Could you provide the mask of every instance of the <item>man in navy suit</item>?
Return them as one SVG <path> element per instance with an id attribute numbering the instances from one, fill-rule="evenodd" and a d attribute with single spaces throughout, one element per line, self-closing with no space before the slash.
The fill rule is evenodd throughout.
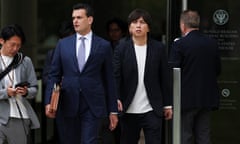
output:
<path id="1" fill-rule="evenodd" d="M 219 95 L 217 83 L 217 77 L 220 73 L 221 65 L 218 47 L 216 40 L 211 39 L 199 32 L 200 17 L 196 11 L 186 10 L 181 15 L 180 22 L 180 26 L 183 37 L 176 41 L 173 45 L 170 60 L 175 66 L 181 68 L 181 124 L 182 133 L 181 142 L 183 144 L 192 144 L 193 142 L 197 144 L 210 144 L 210 111 L 214 109 L 218 108 L 219 102 Z"/>
<path id="2" fill-rule="evenodd" d="M 129 30 L 131 37 L 121 41 L 119 45 L 116 48 L 114 56 L 114 71 L 118 89 L 118 95 L 119 111 L 122 111 L 121 121 L 121 135 L 120 144 L 138 144 L 141 128 L 144 132 L 145 140 L 145 144 L 161 144 L 162 138 L 161 140 L 162 123 L 164 115 L 167 120 L 172 118 L 171 96 L 169 90 L 169 80 L 166 51 L 162 43 L 159 42 L 150 38 L 149 34 L 151 22 L 151 17 L 149 13 L 142 9 L 134 9 L 129 15 L 128 20 Z"/>
<path id="3" fill-rule="evenodd" d="M 73 6 L 72 18 L 74 27 L 76 34 L 59 40 L 53 56 L 51 68 L 49 75 L 49 81 L 46 90 L 46 96 L 45 100 L 46 108 L 46 115 L 49 117 L 60 117 L 63 122 L 60 131 L 61 131 L 60 140 L 61 144 L 97 144 L 98 130 L 101 118 L 109 115 L 110 123 L 109 129 L 113 130 L 116 126 L 118 121 L 117 114 L 117 103 L 113 73 L 112 62 L 112 52 L 110 43 L 97 36 L 92 32 L 91 27 L 93 20 L 93 10 L 89 5 L 80 3 Z M 50 102 L 52 90 L 55 83 L 61 83 L 61 93 L 57 113 L 50 108 Z M 85 52 L 81 52 L 84 48 Z"/>

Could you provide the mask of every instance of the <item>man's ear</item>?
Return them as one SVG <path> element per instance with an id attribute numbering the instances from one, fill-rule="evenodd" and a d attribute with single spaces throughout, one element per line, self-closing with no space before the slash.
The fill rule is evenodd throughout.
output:
<path id="1" fill-rule="evenodd" d="M 94 17 L 90 16 L 88 18 L 88 23 L 91 24 L 93 23 L 93 18 Z"/>
<path id="2" fill-rule="evenodd" d="M 4 41 L 1 37 L 0 39 L 0 43 L 1 45 L 5 42 Z"/>

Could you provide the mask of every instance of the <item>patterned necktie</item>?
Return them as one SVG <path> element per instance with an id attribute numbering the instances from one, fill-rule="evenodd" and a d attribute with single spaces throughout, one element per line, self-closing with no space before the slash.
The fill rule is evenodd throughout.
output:
<path id="1" fill-rule="evenodd" d="M 78 62 L 80 73 L 82 71 L 85 63 L 85 44 L 84 40 L 87 38 L 84 37 L 80 37 L 81 42 L 78 50 Z"/>

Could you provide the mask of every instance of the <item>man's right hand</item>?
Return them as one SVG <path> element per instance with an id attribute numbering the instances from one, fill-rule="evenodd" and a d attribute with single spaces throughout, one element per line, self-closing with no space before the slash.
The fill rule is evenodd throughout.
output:
<path id="1" fill-rule="evenodd" d="M 7 89 L 7 93 L 9 97 L 13 97 L 17 95 L 16 90 L 16 89 L 11 86 L 10 85 Z"/>
<path id="2" fill-rule="evenodd" d="M 45 107 L 45 113 L 48 118 L 55 118 L 56 116 L 56 111 L 53 110 L 50 106 L 50 104 L 47 104 Z"/>

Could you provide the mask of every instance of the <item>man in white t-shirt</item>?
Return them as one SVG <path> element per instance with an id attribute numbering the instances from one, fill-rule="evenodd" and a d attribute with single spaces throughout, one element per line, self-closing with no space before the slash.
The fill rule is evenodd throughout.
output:
<path id="1" fill-rule="evenodd" d="M 137 144 L 140 136 L 140 130 L 143 129 L 145 140 L 145 144 L 161 144 L 162 118 L 163 117 L 168 120 L 172 118 L 172 112 L 171 99 L 169 85 L 169 80 L 167 58 L 166 52 L 163 44 L 150 38 L 148 34 L 150 30 L 151 21 L 151 17 L 147 11 L 140 9 L 136 9 L 131 12 L 128 18 L 129 30 L 131 35 L 129 39 L 122 41 L 116 49 L 114 56 L 114 72 L 118 88 L 118 109 L 122 112 L 122 116 L 120 120 L 121 126 L 121 138 L 120 140 L 121 144 Z"/>

